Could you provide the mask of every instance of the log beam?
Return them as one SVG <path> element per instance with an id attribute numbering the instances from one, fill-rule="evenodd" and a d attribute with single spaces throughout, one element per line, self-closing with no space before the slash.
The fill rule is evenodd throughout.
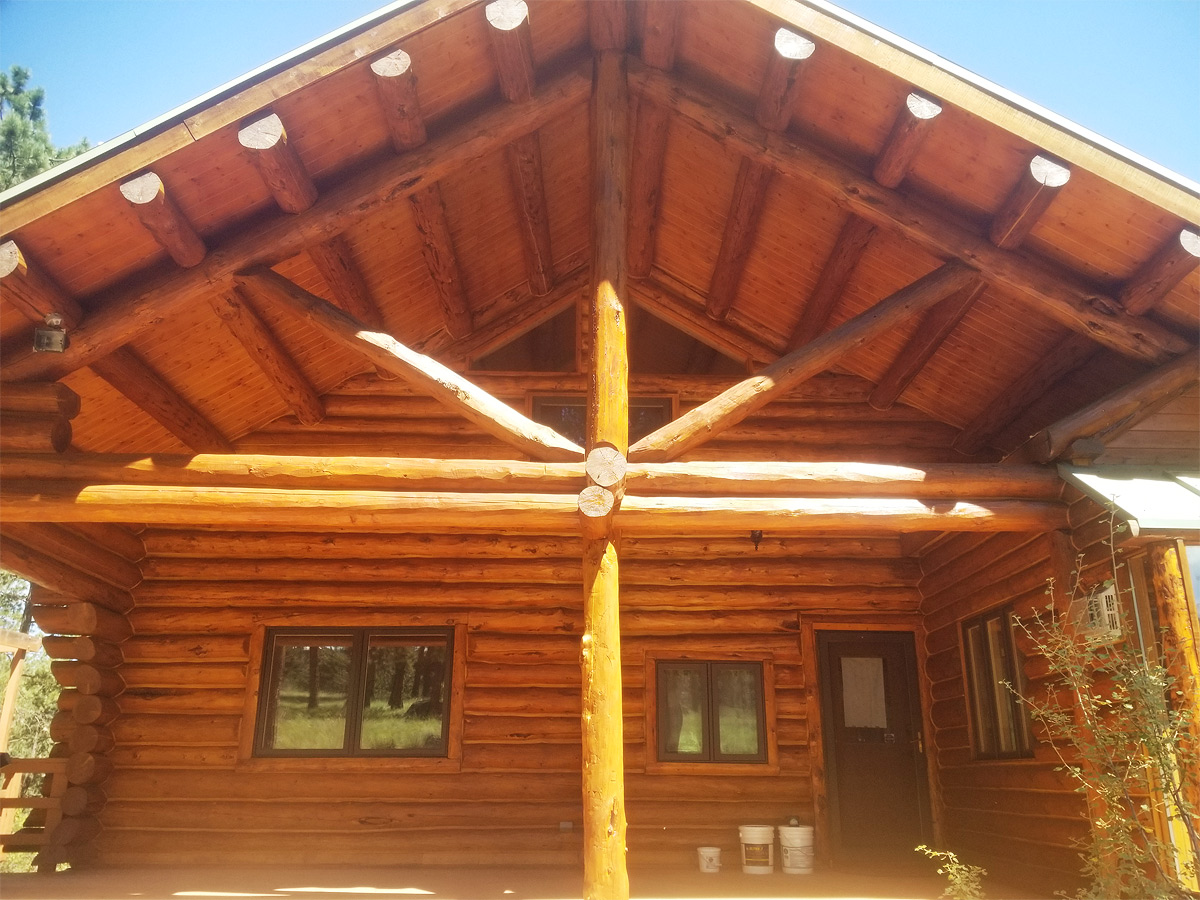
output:
<path id="1" fill-rule="evenodd" d="M 707 316 L 719 320 L 724 319 L 735 301 L 740 282 L 756 236 L 767 192 L 774 173 L 770 167 L 757 159 L 743 158 L 739 168 L 721 245 L 708 291 Z M 773 49 L 756 103 L 755 118 L 759 125 L 771 132 L 784 132 L 788 126 L 801 85 L 805 62 L 816 49 L 812 41 L 782 27 L 776 32 Z"/>
<path id="2" fill-rule="evenodd" d="M 315 244 L 307 248 L 307 254 L 329 288 L 332 300 L 348 313 L 372 328 L 382 330 L 384 326 L 383 316 L 373 299 L 345 238 L 338 234 L 326 241 Z"/>
<path id="3" fill-rule="evenodd" d="M 1117 294 L 1127 313 L 1140 314 L 1147 312 L 1177 284 L 1200 264 L 1200 233 L 1184 228 L 1128 279 Z"/>
<path id="4" fill-rule="evenodd" d="M 1060 379 L 1086 362 L 1098 351 L 1097 345 L 1085 335 L 1073 333 L 1061 341 L 1032 367 L 1004 390 L 970 422 L 962 430 L 953 443 L 954 449 L 968 455 L 975 455 L 988 446 L 1031 403 L 1046 394 Z"/>
<path id="5" fill-rule="evenodd" d="M 247 151 L 280 209 L 294 215 L 308 210 L 317 200 L 318 192 L 287 133 L 281 118 L 273 113 L 243 126 L 238 133 L 239 142 Z"/>
<path id="6" fill-rule="evenodd" d="M 48 275 L 27 259 L 15 241 L 7 240 L 0 244 L 0 295 L 31 322 L 41 325 L 50 314 L 60 316 L 66 329 L 75 328 L 84 318 L 84 312 L 77 301 L 73 298 Z"/>
<path id="7" fill-rule="evenodd" d="M 341 233 L 398 198 L 410 194 L 483 157 L 576 107 L 587 95 L 591 80 L 582 65 L 570 68 L 539 88 L 538 94 L 530 103 L 487 109 L 470 121 L 450 128 L 417 150 L 363 167 L 324 193 L 308 211 L 294 215 L 279 215 L 230 232 L 198 267 L 129 280 L 110 290 L 97 306 L 98 311 L 71 334 L 71 344 L 63 354 L 20 352 L 7 354 L 0 369 L 1 381 L 56 380 L 129 341 L 189 302 L 198 302 L 239 271 L 260 264 L 270 265 L 293 257 L 314 243 Z"/>
<path id="8" fill-rule="evenodd" d="M 584 450 L 550 429 L 533 422 L 431 358 L 418 354 L 388 335 L 371 331 L 336 307 L 308 292 L 269 269 L 259 268 L 238 276 L 238 281 L 258 302 L 273 303 L 311 323 L 329 337 L 360 353 L 373 364 L 406 379 L 489 433 L 538 459 L 565 460 L 582 458 Z"/>
<path id="9" fill-rule="evenodd" d="M 1200 380 L 1200 362 L 1193 352 L 1183 355 L 1051 425 L 1036 434 L 1024 445 L 1007 458 L 1016 461 L 1029 460 L 1044 463 L 1060 458 L 1077 440 L 1087 438 L 1103 439 L 1115 437 L 1155 411 L 1163 404 Z"/>
<path id="10" fill-rule="evenodd" d="M 129 593 L 77 569 L 42 551 L 10 537 L 9 524 L 20 524 L 19 517 L 9 517 L 6 510 L 4 539 L 0 543 L 0 566 L 33 583 L 76 600 L 88 601 L 118 613 L 129 611 L 133 604 Z"/>
<path id="11" fill-rule="evenodd" d="M 946 264 L 814 341 L 769 365 L 758 374 L 738 384 L 639 441 L 630 450 L 630 460 L 637 462 L 658 462 L 671 460 L 726 430 L 778 396 L 829 367 L 845 355 L 912 316 L 919 314 L 947 297 L 976 283 L 979 273 L 958 261 Z"/>
<path id="12" fill-rule="evenodd" d="M 265 324 L 254 309 L 232 289 L 210 299 L 210 303 L 218 316 L 246 351 L 248 356 L 269 381 L 300 422 L 307 425 L 316 424 L 324 418 L 324 408 L 319 395 L 274 333 Z"/>
<path id="13" fill-rule="evenodd" d="M 625 0 L 591 0 L 587 4 L 590 37 L 592 49 L 597 52 L 612 50 L 624 50 L 628 41 L 628 15 Z"/>
<path id="14" fill-rule="evenodd" d="M 511 184 L 517 209 L 530 289 L 535 296 L 542 296 L 550 292 L 554 285 L 553 258 L 543 175 L 540 141 L 536 133 L 530 133 L 511 143 L 506 150 Z M 534 95 L 536 82 L 533 65 L 528 8 L 524 0 L 494 0 L 485 9 L 502 96 L 511 103 L 527 103 Z"/>
<path id="15" fill-rule="evenodd" d="M 24 413 L 38 415 L 60 416 L 67 419 L 74 419 L 80 411 L 80 398 L 71 388 L 60 382 L 38 382 L 7 385 L 0 394 L 0 412 L 9 413 Z"/>
<path id="16" fill-rule="evenodd" d="M 1070 180 L 1070 169 L 1041 155 L 1033 157 L 1017 184 L 993 217 L 988 238 L 1001 249 L 1014 249 L 1022 243 L 1063 186 Z"/>
<path id="17" fill-rule="evenodd" d="M 885 410 L 891 408 L 906 388 L 915 378 L 986 289 L 986 285 L 981 283 L 940 303 L 924 315 L 918 327 L 892 362 L 871 393 L 869 403 L 874 409 Z"/>
<path id="18" fill-rule="evenodd" d="M 934 124 L 936 118 L 941 112 L 941 106 L 935 101 L 915 92 L 907 95 L 904 107 L 899 111 L 892 129 L 875 163 L 872 174 L 877 183 L 888 188 L 895 188 L 902 182 Z"/>
<path id="19" fill-rule="evenodd" d="M 601 13 L 592 12 L 594 46 L 600 50 L 595 59 L 593 96 L 590 109 L 592 238 L 591 345 L 587 435 L 589 484 L 578 497 L 579 524 L 584 536 L 583 563 L 583 635 L 581 639 L 582 699 L 582 758 L 584 897 L 588 900 L 625 900 L 629 897 L 626 846 L 618 536 L 613 523 L 624 479 L 609 477 L 621 467 L 600 465 L 603 457 L 623 459 L 628 449 L 628 358 L 626 324 L 626 254 L 630 149 L 628 88 L 623 54 L 624 34 L 617 35 L 614 25 L 596 28 Z M 624 3 L 612 4 L 624 18 Z M 593 2 L 592 9 L 610 4 Z"/>
<path id="20" fill-rule="evenodd" d="M 140 408 L 187 446 L 198 452 L 231 452 L 232 446 L 217 429 L 185 400 L 129 348 L 120 348 L 102 358 L 92 360 L 90 366 L 96 374 Z"/>
<path id="21" fill-rule="evenodd" d="M 582 487 L 587 462 L 553 463 L 459 459 L 443 460 L 364 457 L 301 457 L 232 454 L 160 455 L 12 455 L 0 459 L 0 482 L 71 482 L 89 485 L 109 484 L 244 488 L 290 488 L 361 491 L 381 490 L 546 493 L 570 493 Z M 798 463 L 727 461 L 713 462 L 635 463 L 626 466 L 626 490 L 637 494 L 881 497 L 928 499 L 1057 499 L 1062 484 L 1053 468 L 988 464 L 940 464 L 905 466 L 844 462 Z M 620 483 L 593 476 L 593 482 L 609 489 Z"/>
<path id="22" fill-rule="evenodd" d="M 1125 314 L 1117 301 L 1022 254 L 1002 250 L 929 201 L 907 196 L 876 184 L 852 166 L 791 136 L 775 136 L 723 99 L 676 76 L 654 70 L 630 60 L 632 86 L 643 97 L 671 108 L 682 120 L 706 134 L 727 149 L 759 161 L 788 176 L 827 190 L 850 212 L 901 235 L 940 258 L 961 258 L 980 271 L 986 279 L 1005 285 L 1049 317 L 1100 342 L 1129 357 L 1160 363 L 1188 350 L 1189 342 L 1145 318 Z"/>
<path id="23" fill-rule="evenodd" d="M 70 445 L 73 431 L 70 420 L 62 416 L 27 413 L 4 413 L 3 426 L 0 430 L 0 452 L 48 452 L 61 453 L 67 450 Z"/>
<path id="24" fill-rule="evenodd" d="M 806 302 L 799 321 L 788 344 L 790 351 L 804 346 L 823 333 L 837 301 L 843 293 L 869 242 L 875 231 L 875 225 L 852 213 L 846 220 L 822 269 L 812 293 Z"/>
<path id="25" fill-rule="evenodd" d="M 385 114 L 394 148 L 399 154 L 415 148 L 426 142 L 427 133 L 420 109 L 411 57 L 404 50 L 396 50 L 374 60 L 370 65 L 378 98 Z"/>
<path id="26" fill-rule="evenodd" d="M 658 104 L 646 101 L 638 104 L 633 142 L 633 161 L 630 179 L 630 214 L 628 228 L 628 265 L 630 275 L 635 278 L 647 278 L 653 265 L 663 171 L 670 120 L 670 112 Z M 646 3 L 641 58 L 646 65 L 665 70 L 673 68 L 675 58 L 680 4 L 673 2 Z"/>
<path id="27" fill-rule="evenodd" d="M 10 521 L 126 521 L 131 517 L 150 524 L 302 529 L 310 526 L 316 513 L 328 527 L 370 530 L 401 528 L 441 533 L 573 534 L 579 529 L 579 494 L 496 494 L 429 492 L 343 491 L 180 487 L 176 486 L 28 484 L 4 482 L 0 495 Z M 1058 502 L 1028 499 L 924 501 L 898 497 L 813 498 L 745 497 L 639 497 L 626 495 L 613 520 L 624 536 L 662 536 L 766 530 L 779 535 L 861 534 L 878 532 L 947 531 L 985 532 L 1054 530 L 1068 527 L 1066 506 Z M 77 632 L 43 628 L 63 635 Z"/>
<path id="28" fill-rule="evenodd" d="M 433 184 L 410 195 L 409 200 L 416 227 L 420 235 L 423 257 L 436 289 L 446 329 L 454 338 L 466 338 L 473 329 L 472 316 L 463 283 L 439 185 Z"/>
<path id="29" fill-rule="evenodd" d="M 120 184 L 120 192 L 132 208 L 141 223 L 159 245 L 178 265 L 186 268 L 198 265 L 207 254 L 207 248 L 191 224 L 167 191 L 160 177 L 153 172 L 147 172 Z"/>

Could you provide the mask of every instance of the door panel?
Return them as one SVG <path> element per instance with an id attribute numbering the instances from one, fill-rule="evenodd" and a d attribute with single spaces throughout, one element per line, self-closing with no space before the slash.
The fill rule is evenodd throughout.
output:
<path id="1" fill-rule="evenodd" d="M 929 804 L 913 640 L 911 633 L 822 631 L 817 636 L 822 694 L 822 710 L 831 829 L 830 842 L 837 863 L 905 865 L 918 861 L 912 849 L 930 838 Z"/>

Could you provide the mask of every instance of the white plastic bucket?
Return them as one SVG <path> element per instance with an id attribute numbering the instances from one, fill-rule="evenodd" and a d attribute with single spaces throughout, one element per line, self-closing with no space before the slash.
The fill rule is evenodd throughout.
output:
<path id="1" fill-rule="evenodd" d="M 782 870 L 788 874 L 813 874 L 813 850 L 814 830 L 812 826 L 779 826 Z"/>
<path id="2" fill-rule="evenodd" d="M 743 825 L 739 827 L 739 835 L 741 843 L 742 871 L 747 874 L 771 874 L 774 869 L 774 826 Z"/>
<path id="3" fill-rule="evenodd" d="M 715 873 L 719 872 L 721 865 L 720 857 L 721 851 L 720 847 L 707 846 L 697 847 L 699 862 L 699 870 L 703 873 Z"/>

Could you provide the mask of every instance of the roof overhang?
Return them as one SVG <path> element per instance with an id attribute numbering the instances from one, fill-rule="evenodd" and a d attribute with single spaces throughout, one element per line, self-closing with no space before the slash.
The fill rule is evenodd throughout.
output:
<path id="1" fill-rule="evenodd" d="M 1065 480 L 1077 487 L 1098 503 L 1111 509 L 1116 517 L 1128 525 L 1130 538 L 1171 537 L 1194 537 L 1200 533 L 1200 475 L 1175 473 L 1151 472 L 1144 469 L 1109 467 L 1091 469 L 1063 465 L 1058 468 Z"/>

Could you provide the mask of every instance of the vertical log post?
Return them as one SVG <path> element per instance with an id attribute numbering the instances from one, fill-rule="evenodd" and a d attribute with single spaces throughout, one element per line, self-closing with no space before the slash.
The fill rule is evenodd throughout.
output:
<path id="1" fill-rule="evenodd" d="M 583 532 L 584 632 L 581 643 L 582 687 L 582 749 L 584 896 L 588 900 L 626 900 L 629 895 L 624 798 L 623 729 L 618 572 L 618 538 L 611 521 L 624 481 L 603 476 L 592 478 L 579 499 Z M 629 158 L 628 92 L 622 52 L 605 50 L 597 55 L 591 114 L 593 217 L 592 354 L 588 431 L 589 461 L 593 455 L 625 455 L 628 448 L 628 364 L 623 303 L 626 272 L 626 232 Z M 589 466 L 589 470 L 613 472 L 613 465 Z"/>
<path id="2" fill-rule="evenodd" d="M 1174 691 L 1180 691 L 1171 699 L 1182 698 L 1177 702 L 1190 706 L 1190 723 L 1188 739 L 1192 743 L 1190 759 L 1200 752 L 1200 636 L 1197 632 L 1197 611 L 1189 603 L 1185 588 L 1180 541 L 1156 543 L 1149 548 L 1148 556 L 1151 567 L 1153 589 L 1161 631 L 1163 664 L 1174 681 Z M 1193 806 L 1200 803 L 1200 796 L 1190 796 L 1189 800 Z"/>

